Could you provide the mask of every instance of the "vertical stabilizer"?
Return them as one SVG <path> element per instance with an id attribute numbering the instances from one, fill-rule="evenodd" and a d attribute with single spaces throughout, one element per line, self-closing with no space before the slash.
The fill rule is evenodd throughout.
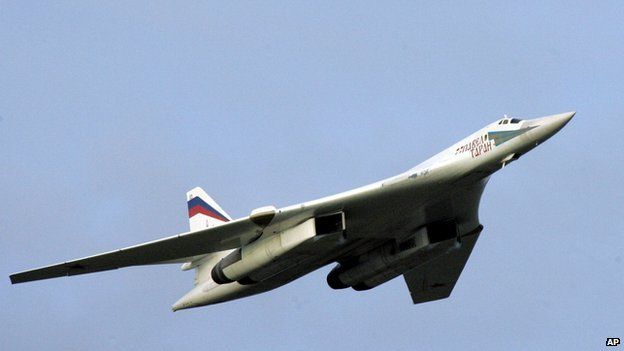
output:
<path id="1" fill-rule="evenodd" d="M 231 218 L 204 190 L 199 187 L 197 187 L 187 192 L 187 200 L 189 219 L 190 231 L 195 231 L 213 227 L 229 222 Z"/>

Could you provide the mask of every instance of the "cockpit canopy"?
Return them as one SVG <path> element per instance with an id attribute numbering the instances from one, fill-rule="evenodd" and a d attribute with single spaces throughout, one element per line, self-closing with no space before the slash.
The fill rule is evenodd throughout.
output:
<path id="1" fill-rule="evenodd" d="M 513 118 L 506 118 L 508 117 L 504 118 L 498 122 L 499 125 L 510 124 L 517 124 L 521 122 L 522 120 L 523 119 Z"/>

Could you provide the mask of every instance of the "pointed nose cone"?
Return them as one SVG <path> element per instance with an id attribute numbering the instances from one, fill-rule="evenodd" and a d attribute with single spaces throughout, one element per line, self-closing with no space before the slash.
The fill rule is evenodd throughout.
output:
<path id="1" fill-rule="evenodd" d="M 547 117 L 543 125 L 539 128 L 544 128 L 544 132 L 547 134 L 547 138 L 555 134 L 565 126 L 572 118 L 576 112 L 572 111 L 573 112 L 568 112 Z"/>
<path id="2" fill-rule="evenodd" d="M 543 142 L 555 134 L 565 126 L 574 116 L 576 112 L 574 111 L 553 115 L 531 120 L 529 126 L 534 127 L 535 129 L 533 135 L 535 142 L 539 143 Z"/>
<path id="3" fill-rule="evenodd" d="M 551 116 L 548 117 L 548 121 L 547 123 L 552 125 L 552 126 L 556 128 L 556 132 L 557 131 L 564 127 L 574 116 L 576 112 L 574 111 L 570 111 L 572 112 L 568 112 Z"/>

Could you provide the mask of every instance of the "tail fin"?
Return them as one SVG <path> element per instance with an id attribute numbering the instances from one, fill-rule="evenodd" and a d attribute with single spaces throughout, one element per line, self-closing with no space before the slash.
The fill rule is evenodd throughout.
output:
<path id="1" fill-rule="evenodd" d="M 204 190 L 199 187 L 197 187 L 187 192 L 187 201 L 189 217 L 190 231 L 195 231 L 213 227 L 229 222 L 231 218 Z"/>

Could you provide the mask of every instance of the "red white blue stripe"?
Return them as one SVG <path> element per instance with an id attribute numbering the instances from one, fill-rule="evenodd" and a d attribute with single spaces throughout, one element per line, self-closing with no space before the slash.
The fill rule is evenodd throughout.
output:
<path id="1" fill-rule="evenodd" d="M 189 219 L 196 215 L 200 213 L 216 219 L 221 221 L 228 222 L 229 220 L 227 217 L 213 207 L 211 206 L 202 199 L 196 196 L 187 202 L 189 214 Z"/>

